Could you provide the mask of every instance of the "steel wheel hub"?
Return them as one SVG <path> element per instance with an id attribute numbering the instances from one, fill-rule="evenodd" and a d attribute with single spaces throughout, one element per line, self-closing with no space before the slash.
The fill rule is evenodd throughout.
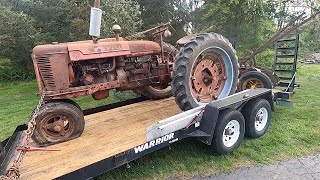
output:
<path id="1" fill-rule="evenodd" d="M 226 126 L 224 130 L 222 138 L 223 144 L 227 147 L 232 147 L 238 140 L 240 136 L 240 126 L 239 122 L 235 120 L 231 120 Z"/>
<path id="2" fill-rule="evenodd" d="M 69 115 L 65 114 L 61 113 L 63 114 L 53 114 L 49 115 L 42 120 L 40 124 L 40 133 L 44 135 L 46 137 L 53 140 L 53 141 L 57 141 L 65 139 L 71 136 L 75 128 L 75 123 L 74 121 Z"/>
<path id="3" fill-rule="evenodd" d="M 193 67 L 191 79 L 192 95 L 196 98 L 198 102 L 202 102 L 207 103 L 217 99 L 223 88 L 227 77 L 225 72 L 224 63 L 220 56 L 213 52 L 205 51 L 198 57 L 195 63 L 196 65 Z"/>
<path id="4" fill-rule="evenodd" d="M 255 119 L 255 129 L 258 131 L 262 131 L 265 127 L 267 123 L 268 119 L 268 112 L 266 108 L 264 107 L 262 107 L 257 113 Z"/>

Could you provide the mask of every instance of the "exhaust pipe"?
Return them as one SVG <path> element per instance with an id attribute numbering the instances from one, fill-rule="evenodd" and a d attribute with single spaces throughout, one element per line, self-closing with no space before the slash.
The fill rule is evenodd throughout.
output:
<path id="1" fill-rule="evenodd" d="M 102 10 L 100 8 L 100 0 L 95 0 L 94 5 L 95 6 L 91 8 L 90 23 L 89 35 L 92 36 L 93 39 L 100 37 L 102 14 Z"/>

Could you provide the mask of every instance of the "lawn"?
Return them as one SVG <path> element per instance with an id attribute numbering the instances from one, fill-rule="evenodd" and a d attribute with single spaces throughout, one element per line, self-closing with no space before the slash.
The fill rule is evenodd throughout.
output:
<path id="1" fill-rule="evenodd" d="M 284 160 L 320 152 L 320 91 L 320 65 L 299 65 L 298 76 L 298 81 L 302 88 L 296 89 L 296 93 L 292 100 L 295 105 L 291 108 L 286 108 L 277 106 L 274 113 L 270 129 L 264 137 L 256 140 L 246 139 L 237 151 L 229 155 L 223 156 L 212 155 L 209 148 L 205 145 L 191 139 L 185 140 L 177 143 L 172 146 L 143 157 L 130 163 L 130 168 L 124 166 L 104 174 L 97 178 L 102 180 L 107 179 L 163 179 L 169 177 L 194 176 L 203 176 L 221 172 L 228 172 L 236 168 L 241 167 L 252 166 L 261 163 L 269 163 L 280 160 Z M 35 81 L 27 83 L 22 83 L 9 85 L 7 84 L 0 88 L 0 139 L 2 140 L 11 134 L 14 129 L 18 124 L 25 123 L 31 112 L 37 103 L 38 99 L 35 95 L 37 87 Z M 77 100 L 83 108 L 95 107 L 97 104 L 88 97 Z M 113 92 L 111 98 L 103 101 L 99 101 L 98 105 L 109 103 L 120 100 L 119 95 Z M 133 93 L 128 93 L 125 98 L 130 98 Z"/>

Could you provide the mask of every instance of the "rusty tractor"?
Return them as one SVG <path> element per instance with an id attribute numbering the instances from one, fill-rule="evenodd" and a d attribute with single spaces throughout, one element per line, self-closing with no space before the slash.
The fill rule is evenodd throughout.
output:
<path id="1" fill-rule="evenodd" d="M 182 47 L 175 60 L 177 49 L 171 45 L 166 43 L 162 40 L 171 36 L 170 23 L 163 23 L 151 29 L 126 37 L 121 37 L 121 28 L 117 25 L 112 27 L 116 37 L 102 39 L 98 38 L 100 34 L 101 18 L 100 1 L 96 0 L 95 7 L 91 9 L 90 33 L 92 40 L 64 43 L 55 43 L 36 46 L 33 50 L 32 57 L 40 95 L 44 99 L 44 103 L 35 114 L 35 127 L 32 137 L 37 144 L 44 146 L 69 140 L 80 136 L 84 129 L 85 124 L 83 112 L 79 106 L 69 99 L 90 95 L 96 100 L 108 98 L 110 89 L 115 89 L 119 91 L 131 90 L 153 99 L 167 98 L 174 95 L 177 103 L 182 110 L 188 110 L 201 104 L 225 97 L 235 92 L 238 78 L 238 64 L 235 51 L 227 39 L 218 34 L 198 34 L 183 38 L 178 42 Z M 133 38 L 147 36 L 149 40 L 132 40 Z"/>
<path id="2" fill-rule="evenodd" d="M 127 39 L 120 37 L 120 26 L 114 26 L 112 30 L 116 33 L 116 38 L 97 39 L 85 41 L 66 43 L 55 43 L 48 45 L 42 45 L 36 46 L 33 50 L 32 58 L 37 79 L 39 90 L 45 101 L 36 117 L 36 126 L 33 136 L 34 141 L 40 145 L 61 142 L 80 136 L 84 128 L 84 117 L 80 108 L 75 102 L 69 99 L 88 95 L 92 95 L 93 99 L 98 100 L 108 98 L 110 89 L 115 89 L 120 91 L 131 90 L 153 99 L 159 99 L 172 96 L 171 87 L 171 73 L 173 66 L 176 49 L 171 45 L 163 42 L 163 37 L 170 33 L 168 30 L 168 22 L 139 34 L 140 35 L 147 33 L 152 32 L 149 40 L 129 41 Z"/>

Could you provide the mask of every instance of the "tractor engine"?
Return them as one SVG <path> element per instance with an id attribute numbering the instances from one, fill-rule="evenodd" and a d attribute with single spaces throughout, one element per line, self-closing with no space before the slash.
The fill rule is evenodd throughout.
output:
<path id="1" fill-rule="evenodd" d="M 88 61 L 74 63 L 73 65 L 73 69 L 75 73 L 75 76 L 76 82 L 72 85 L 73 87 L 90 85 L 96 83 L 103 83 L 116 80 L 115 79 L 114 71 L 115 69 L 115 58 L 109 58 L 105 59 L 100 59 Z"/>
<path id="2" fill-rule="evenodd" d="M 104 83 L 114 81 L 117 79 L 116 69 L 121 69 L 122 67 L 125 72 L 127 77 L 126 81 L 130 82 L 140 80 L 138 79 L 152 77 L 157 75 L 155 70 L 159 68 L 159 67 L 156 56 L 143 56 L 145 57 L 123 58 L 115 58 L 117 57 L 103 59 L 99 59 L 87 61 L 73 63 L 72 67 L 75 74 L 75 83 L 72 84 L 73 87 L 81 86 L 85 86 L 100 83 Z M 160 66 L 161 68 L 167 68 L 164 66 Z M 124 88 L 119 87 L 123 90 Z"/>

